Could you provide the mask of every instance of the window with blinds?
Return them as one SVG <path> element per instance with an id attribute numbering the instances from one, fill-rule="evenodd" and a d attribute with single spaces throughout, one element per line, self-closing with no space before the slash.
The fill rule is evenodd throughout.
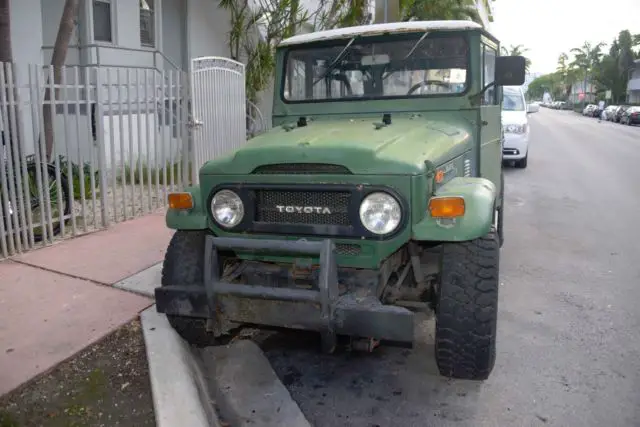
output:
<path id="1" fill-rule="evenodd" d="M 154 4 L 154 0 L 140 0 L 140 42 L 142 46 L 149 47 L 155 47 L 155 25 Z"/>

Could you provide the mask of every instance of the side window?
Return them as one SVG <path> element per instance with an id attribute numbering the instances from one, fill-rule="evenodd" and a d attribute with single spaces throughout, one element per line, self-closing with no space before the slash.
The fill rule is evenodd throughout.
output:
<path id="1" fill-rule="evenodd" d="M 153 0 L 140 0 L 139 4 L 140 16 L 140 42 L 142 46 L 149 47 L 155 47 L 155 5 Z"/>
<path id="2" fill-rule="evenodd" d="M 495 80 L 495 67 L 497 52 L 495 49 L 486 45 L 483 45 L 483 87 Z M 484 92 L 483 105 L 495 105 L 499 104 L 496 94 L 497 92 L 496 87 L 493 87 Z"/>
<path id="3" fill-rule="evenodd" d="M 285 99 L 296 101 L 303 100 L 306 98 L 305 81 L 305 62 L 292 58 L 288 62 L 288 67 L 285 79 L 285 90 L 284 95 Z"/>
<path id="4" fill-rule="evenodd" d="M 111 43 L 113 42 L 112 25 L 112 19 L 111 0 L 93 0 L 93 21 L 94 41 Z"/>

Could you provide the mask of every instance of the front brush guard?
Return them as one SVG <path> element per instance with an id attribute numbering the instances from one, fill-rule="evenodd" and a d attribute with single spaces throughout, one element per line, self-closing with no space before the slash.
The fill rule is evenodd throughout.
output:
<path id="1" fill-rule="evenodd" d="M 295 241 L 242 238 L 228 238 L 207 236 L 205 243 L 205 256 L 204 286 L 187 286 L 169 285 L 156 288 L 155 293 L 157 311 L 169 315 L 204 318 L 229 321 L 234 323 L 259 325 L 316 331 L 321 333 L 323 350 L 331 353 L 335 348 L 337 335 L 412 343 L 414 331 L 413 313 L 405 308 L 383 304 L 374 296 L 360 297 L 350 293 L 339 295 L 336 260 L 332 241 L 328 239 L 321 241 Z M 318 279 L 317 290 L 230 283 L 221 281 L 218 250 L 225 249 L 239 251 L 263 251 L 312 256 L 319 256 L 320 269 Z"/>

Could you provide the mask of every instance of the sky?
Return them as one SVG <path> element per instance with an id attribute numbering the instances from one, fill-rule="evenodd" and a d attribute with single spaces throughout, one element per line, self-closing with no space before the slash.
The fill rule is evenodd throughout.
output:
<path id="1" fill-rule="evenodd" d="M 525 54 L 532 62 L 530 71 L 546 73 L 555 71 L 559 55 L 563 52 L 569 53 L 570 48 L 581 47 L 585 41 L 611 43 L 620 31 L 627 29 L 633 34 L 640 34 L 640 0 L 610 0 L 606 1 L 562 0 L 497 0 L 493 3 L 494 11 L 494 20 L 491 32 L 500 39 L 502 46 L 523 45 L 530 50 Z"/>

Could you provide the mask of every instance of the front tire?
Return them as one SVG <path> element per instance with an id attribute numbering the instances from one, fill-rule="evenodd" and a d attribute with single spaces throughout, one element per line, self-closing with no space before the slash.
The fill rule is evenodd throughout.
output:
<path id="1" fill-rule="evenodd" d="M 497 234 L 493 228 L 488 235 L 466 242 L 444 244 L 441 266 L 441 278 L 437 297 L 436 318 L 435 359 L 441 375 L 451 378 L 473 380 L 484 380 L 488 378 L 495 364 L 499 279 L 499 243 Z"/>
<path id="2" fill-rule="evenodd" d="M 519 160 L 515 161 L 515 165 L 517 168 L 521 168 L 523 169 L 527 167 L 528 159 L 528 153 L 527 153 L 524 158 Z"/>
<path id="3" fill-rule="evenodd" d="M 174 285 L 187 286 L 204 286 L 203 279 L 204 275 L 204 253 L 206 233 L 200 230 L 191 231 L 177 230 L 171 239 L 164 258 L 161 283 L 162 286 Z M 213 346 L 215 340 L 214 332 L 207 329 L 207 319 L 171 315 L 167 315 L 167 319 L 178 335 L 190 344 L 199 347 Z"/>

